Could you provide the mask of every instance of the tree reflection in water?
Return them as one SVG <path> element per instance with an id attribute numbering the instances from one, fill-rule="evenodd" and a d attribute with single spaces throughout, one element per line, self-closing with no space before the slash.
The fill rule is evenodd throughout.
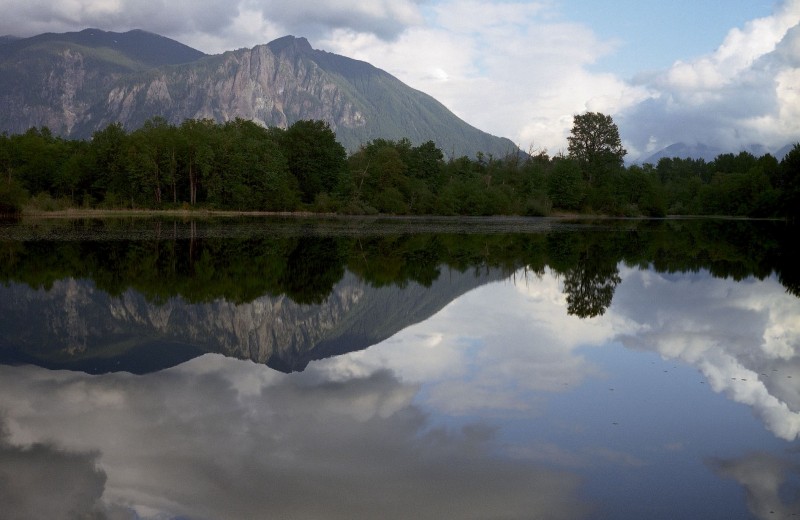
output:
<path id="1" fill-rule="evenodd" d="M 400 230 L 368 224 L 356 232 L 306 226 L 285 228 L 283 223 L 172 222 L 173 233 L 164 233 L 162 223 L 101 221 L 90 220 L 30 226 L 0 226 L 0 282 L 22 282 L 34 288 L 46 288 L 61 279 L 89 279 L 113 297 L 133 288 L 155 302 L 179 296 L 190 302 L 206 302 L 221 298 L 234 302 L 248 302 L 264 295 L 285 294 L 300 304 L 323 301 L 347 270 L 375 287 L 415 282 L 428 287 L 444 266 L 461 271 L 496 268 L 510 275 L 522 267 L 537 272 L 548 266 L 564 278 L 564 291 L 570 303 L 569 312 L 579 317 L 601 316 L 610 303 L 619 280 L 618 264 L 650 266 L 661 272 L 693 272 L 704 268 L 715 276 L 742 279 L 751 275 L 761 280 L 775 273 L 789 292 L 800 295 L 800 263 L 795 228 L 779 222 L 676 221 L 612 221 L 594 224 L 554 226 L 553 231 L 484 233 L 473 232 L 468 225 L 457 232 L 413 232 L 414 223 Z"/>
<path id="2" fill-rule="evenodd" d="M 603 315 L 612 301 L 615 289 L 621 280 L 616 263 L 609 264 L 603 261 L 603 258 L 589 254 L 584 254 L 577 265 L 564 273 L 563 289 L 566 296 L 568 314 L 584 318 L 591 318 Z"/>

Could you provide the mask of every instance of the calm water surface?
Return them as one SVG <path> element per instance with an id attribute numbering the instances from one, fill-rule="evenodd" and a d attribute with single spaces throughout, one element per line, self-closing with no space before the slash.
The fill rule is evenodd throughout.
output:
<path id="1" fill-rule="evenodd" d="M 800 518 L 800 281 L 795 231 L 780 224 L 709 221 L 567 223 L 547 220 L 514 219 L 461 221 L 112 221 L 0 224 L 0 518 L 140 518 L 144 519 L 561 518 Z"/>

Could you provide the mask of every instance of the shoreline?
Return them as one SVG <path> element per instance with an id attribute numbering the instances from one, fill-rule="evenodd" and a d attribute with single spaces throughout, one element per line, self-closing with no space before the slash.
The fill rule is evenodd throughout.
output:
<path id="1" fill-rule="evenodd" d="M 314 218 L 414 220 L 423 219 L 444 219 L 448 220 L 467 219 L 532 219 L 537 218 L 548 219 L 595 219 L 616 218 L 600 215 L 558 212 L 544 217 L 533 217 L 521 215 L 411 215 L 377 214 L 362 215 L 305 211 L 286 211 L 282 212 L 194 209 L 92 209 L 70 208 L 69 209 L 48 211 L 23 211 L 18 218 L 24 220 L 68 219 L 141 218 L 173 217 L 184 218 L 218 218 L 263 217 Z"/>
<path id="2" fill-rule="evenodd" d="M 275 212 L 251 211 L 193 209 L 189 210 L 183 209 L 161 209 L 157 210 L 147 209 L 90 209 L 70 208 L 65 210 L 43 211 L 23 211 L 20 215 L 20 219 L 48 219 L 71 218 L 101 218 L 134 217 L 146 218 L 151 217 L 200 217 L 204 218 L 215 217 L 272 216 L 298 216 L 302 217 L 320 215 L 326 215 L 312 212 Z"/>
<path id="3" fill-rule="evenodd" d="M 64 210 L 44 211 L 24 211 L 17 216 L 19 221 L 51 220 L 136 218 L 144 219 L 165 217 L 186 219 L 241 218 L 276 217 L 308 219 L 306 218 L 369 220 L 383 219 L 388 220 L 499 220 L 539 219 L 548 220 L 631 220 L 635 221 L 654 220 L 692 220 L 697 219 L 759 221 L 785 221 L 780 218 L 757 218 L 721 215 L 668 215 L 664 217 L 620 217 L 608 215 L 565 212 L 554 212 L 550 215 L 537 217 L 521 215 L 403 215 L 385 214 L 357 215 L 334 213 L 323 213 L 308 211 L 286 211 L 282 212 L 194 209 L 97 209 L 69 208 Z"/>

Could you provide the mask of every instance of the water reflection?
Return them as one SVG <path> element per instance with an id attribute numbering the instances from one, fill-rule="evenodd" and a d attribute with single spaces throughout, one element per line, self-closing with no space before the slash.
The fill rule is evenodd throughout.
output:
<path id="1" fill-rule="evenodd" d="M 80 368 L 95 364 L 97 375 L 25 365 L 0 365 L 0 497 L 9 518 L 472 518 L 769 518 L 797 514 L 800 419 L 800 300 L 793 294 L 791 256 L 779 238 L 753 234 L 763 247 L 756 248 L 696 229 L 676 238 L 663 228 L 634 228 L 551 231 L 542 234 L 486 236 L 390 235 L 363 238 L 329 236 L 319 244 L 296 237 L 248 237 L 243 243 L 210 237 L 163 243 L 102 242 L 102 251 L 142 263 L 127 280 L 97 253 L 94 260 L 72 264 L 67 277 L 19 266 L 48 251 L 65 262 L 79 249 L 83 258 L 95 253 L 86 245 L 16 242 L 9 246 L 19 267 L 1 290 L 0 352 L 14 346 L 42 366 Z M 291 272 L 311 275 L 330 257 L 322 282 L 305 284 L 258 270 L 293 257 L 301 255 Z M 235 250 L 252 256 L 257 275 L 223 259 Z M 201 291 L 194 275 L 211 279 L 210 271 L 222 277 Z M 157 261 L 145 264 L 142 251 L 156 251 Z M 160 289 L 151 277 L 163 274 L 169 282 Z M 255 286 L 273 288 L 251 298 Z M 228 291 L 233 282 L 249 289 Z"/>
<path id="2" fill-rule="evenodd" d="M 755 413 L 775 435 L 788 440 L 795 440 L 800 433 L 800 309 L 797 298 L 783 292 L 774 279 L 759 281 L 748 279 L 737 283 L 729 280 L 715 280 L 702 274 L 677 278 L 660 275 L 651 271 L 627 273 L 625 283 L 616 296 L 614 311 L 631 319 L 639 328 L 634 334 L 622 334 L 620 338 L 625 345 L 632 348 L 653 350 L 665 358 L 677 360 L 698 368 L 714 391 L 725 393 L 729 398 L 752 407 Z M 659 304 L 654 305 L 655 294 Z"/>
<path id="3" fill-rule="evenodd" d="M 759 519 L 796 517 L 800 514 L 800 466 L 787 460 L 768 453 L 756 452 L 737 459 L 711 461 L 711 466 L 719 476 L 737 481 L 746 492 L 748 509 Z"/>
<path id="4" fill-rule="evenodd" d="M 84 498 L 77 513 L 129 508 L 145 518 L 158 512 L 193 518 L 344 518 L 485 518 L 499 515 L 505 518 L 528 518 L 530 514 L 552 518 L 578 518 L 586 509 L 575 500 L 578 478 L 568 473 L 492 454 L 494 434 L 491 425 L 475 422 L 456 431 L 431 427 L 427 414 L 412 403 L 418 386 L 402 382 L 387 369 L 344 381 L 332 381 L 313 371 L 288 378 L 256 366 L 214 357 L 204 357 L 176 368 L 146 376 L 146 380 L 120 374 L 92 377 L 72 373 L 2 368 L 2 404 L 6 418 L 6 451 L 39 474 L 60 468 L 64 476 L 84 476 L 81 480 L 70 478 L 73 494 Z M 61 500 L 58 488 L 54 494 L 43 478 L 40 486 L 22 486 L 2 491 L 19 505 L 19 518 L 39 511 L 26 509 Z M 60 454 L 45 463 L 41 451 Z M 95 461 L 104 469 L 92 471 Z"/>
<path id="5" fill-rule="evenodd" d="M 69 279 L 54 281 L 48 290 L 33 290 L 19 283 L 0 288 L 0 300 L 6 302 L 0 317 L 0 336 L 5 344 L 0 350 L 0 361 L 10 363 L 27 362 L 50 368 L 66 368 L 93 373 L 124 371 L 141 374 L 173 366 L 207 352 L 213 352 L 255 361 L 285 372 L 303 370 L 311 360 L 370 347 L 409 325 L 428 318 L 458 296 L 478 286 L 503 277 L 501 270 L 489 269 L 477 273 L 456 271 L 443 267 L 441 276 L 426 287 L 412 281 L 401 288 L 391 285 L 376 287 L 347 272 L 331 288 L 320 302 L 299 303 L 284 295 L 265 295 L 248 302 L 237 303 L 223 299 L 193 303 L 177 296 L 154 303 L 136 291 L 128 290 L 116 297 L 98 289 L 92 281 Z"/>
<path id="6" fill-rule="evenodd" d="M 29 362 L 52 368 L 64 367 L 96 373 L 118 370 L 140 373 L 172 366 L 208 351 L 253 360 L 283 371 L 302 370 L 310 360 L 368 347 L 415 322 L 424 320 L 461 293 L 521 270 L 542 274 L 547 269 L 561 277 L 568 313 L 585 319 L 603 315 L 612 302 L 620 280 L 619 263 L 670 272 L 707 270 L 716 277 L 777 277 L 790 292 L 797 294 L 793 281 L 799 268 L 792 230 L 778 223 L 691 221 L 552 226 L 547 232 L 472 234 L 469 225 L 460 233 L 411 233 L 378 226 L 352 234 L 336 227 L 274 223 L 261 221 L 231 225 L 162 223 L 115 221 L 66 222 L 59 227 L 0 226 L 0 279 L 7 283 L 0 290 L 0 363 Z M 540 220 L 523 220 L 514 225 L 540 227 Z"/>

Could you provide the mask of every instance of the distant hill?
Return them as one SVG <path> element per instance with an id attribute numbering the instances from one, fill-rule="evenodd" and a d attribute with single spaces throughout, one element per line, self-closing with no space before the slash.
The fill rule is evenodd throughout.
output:
<path id="1" fill-rule="evenodd" d="M 789 144 L 776 150 L 768 148 L 759 144 L 752 144 L 740 150 L 728 150 L 703 144 L 690 145 L 682 142 L 677 142 L 657 152 L 641 161 L 641 163 L 646 163 L 657 164 L 661 158 L 683 158 L 702 159 L 708 162 L 713 161 L 717 156 L 727 153 L 738 153 L 742 151 L 748 152 L 757 157 L 770 153 L 780 161 L 792 148 L 794 144 Z"/>
<path id="2" fill-rule="evenodd" d="M 18 134 L 33 126 L 48 126 L 56 135 L 84 138 L 116 121 L 131 131 L 153 116 L 161 116 L 176 125 L 188 118 L 210 118 L 220 122 L 242 117 L 266 126 L 286 127 L 301 119 L 319 119 L 328 122 L 342 144 L 350 151 L 375 138 L 397 139 L 408 138 L 416 145 L 431 140 L 448 155 L 474 155 L 478 152 L 502 156 L 519 151 L 512 141 L 487 134 L 461 120 L 434 98 L 411 88 L 389 74 L 365 62 L 314 49 L 306 39 L 288 36 L 266 44 L 210 56 L 168 38 L 138 30 L 120 33 L 88 29 L 77 33 L 43 34 L 29 38 L 0 40 L 0 130 Z"/>

